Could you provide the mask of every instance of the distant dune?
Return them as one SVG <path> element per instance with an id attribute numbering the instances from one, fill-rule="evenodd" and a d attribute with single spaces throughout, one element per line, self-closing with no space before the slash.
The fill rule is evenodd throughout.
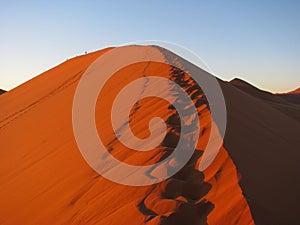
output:
<path id="1" fill-rule="evenodd" d="M 245 93 L 250 95 L 267 103 L 278 110 L 289 116 L 294 118 L 299 121 L 300 121 L 300 112 L 299 114 L 300 106 L 300 94 L 296 93 L 298 89 L 289 93 L 285 94 L 275 94 L 265 91 L 259 89 L 248 83 L 247 82 L 237 78 L 235 78 L 229 82 L 230 84 L 239 89 Z M 290 93 L 294 93 L 295 94 L 290 94 Z"/>
<path id="2" fill-rule="evenodd" d="M 254 86 L 250 84 L 245 81 L 238 78 L 236 78 L 228 82 L 232 85 L 238 88 L 248 94 L 253 96 L 254 97 L 267 101 L 275 103 L 283 104 L 287 104 L 288 103 L 284 100 L 280 98 L 269 92 L 261 90 Z"/>
<path id="3" fill-rule="evenodd" d="M 128 81 L 147 76 L 162 76 L 180 83 L 196 103 L 201 125 L 201 133 L 194 154 L 188 164 L 171 178 L 158 184 L 141 187 L 132 187 L 114 183 L 104 178 L 91 169 L 82 157 L 75 141 L 72 126 L 72 107 L 74 94 L 80 78 L 92 62 L 112 48 L 108 48 L 96 52 L 73 58 L 8 92 L 0 98 L 0 139 L 1 147 L 0 170 L 0 224 L 52 224 L 89 224 L 174 225 L 218 225 L 223 224 L 230 225 L 239 224 L 277 225 L 296 224 L 300 221 L 298 210 L 300 183 L 298 178 L 300 169 L 299 136 L 300 124 L 295 117 L 279 108 L 292 103 L 275 95 L 265 93 L 240 81 L 224 82 L 219 80 L 225 97 L 228 114 L 228 126 L 223 145 L 213 163 L 202 173 L 196 169 L 207 143 L 213 121 L 211 116 L 209 107 L 201 89 L 187 74 L 164 64 L 156 63 L 136 63 L 117 72 L 100 93 L 95 112 L 95 120 L 99 134 L 114 157 L 133 165 L 152 164 L 169 155 L 177 144 L 180 133 L 178 126 L 179 116 L 169 104 L 156 98 L 148 98 L 137 103 L 130 116 L 130 124 L 133 131 L 140 139 L 149 136 L 147 125 L 150 119 L 158 115 L 165 120 L 169 127 L 166 137 L 160 146 L 148 152 L 138 152 L 126 148 L 116 139 L 110 123 L 110 114 L 112 101 L 121 89 Z M 182 64 L 183 58 L 154 46 L 145 47 L 135 46 L 156 51 L 164 57 L 175 61 L 178 65 Z M 199 76 L 205 72 L 199 69 Z"/>
<path id="4" fill-rule="evenodd" d="M 300 94 L 300 87 L 296 89 L 287 93 L 288 94 Z"/>
<path id="5" fill-rule="evenodd" d="M 300 88 L 296 89 L 292 91 L 287 93 L 278 94 L 276 95 L 282 98 L 291 103 L 295 104 L 300 105 Z"/>

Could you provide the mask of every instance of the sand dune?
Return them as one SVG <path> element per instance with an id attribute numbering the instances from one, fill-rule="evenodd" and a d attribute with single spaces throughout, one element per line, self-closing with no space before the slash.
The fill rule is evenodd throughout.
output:
<path id="1" fill-rule="evenodd" d="M 254 86 L 250 84 L 245 81 L 238 78 L 232 79 L 229 83 L 234 86 L 248 94 L 252 96 L 269 102 L 283 104 L 288 104 L 288 102 L 273 94 L 269 92 L 261 90 Z"/>
<path id="2" fill-rule="evenodd" d="M 296 89 L 287 93 L 288 94 L 300 94 L 300 87 Z"/>
<path id="3" fill-rule="evenodd" d="M 152 117 L 158 116 L 164 119 L 168 125 L 167 136 L 159 147 L 147 152 L 137 152 L 122 145 L 115 136 L 110 123 L 110 115 L 112 100 L 128 82 L 145 76 L 162 76 L 180 83 L 196 104 L 201 126 L 201 134 L 193 156 L 181 170 L 169 179 L 160 183 L 142 187 L 132 187 L 114 183 L 97 174 L 84 160 L 77 146 L 72 130 L 72 106 L 74 94 L 80 78 L 92 62 L 112 48 L 102 50 L 74 58 L 63 63 L 10 91 L 0 97 L 0 137 L 1 147 L 0 170 L 0 224 L 7 224 L 164 224 L 193 225 L 208 224 L 212 225 L 255 224 L 294 224 L 298 221 L 297 208 L 299 184 L 297 178 L 299 155 L 297 151 L 300 126 L 296 120 L 281 112 L 262 100 L 228 83 L 220 81 L 227 103 L 229 124 L 224 143 L 213 163 L 203 173 L 196 170 L 207 143 L 213 121 L 205 97 L 200 89 L 186 73 L 161 63 L 138 63 L 124 68 L 116 73 L 108 82 L 100 94 L 96 105 L 95 118 L 99 135 L 113 156 L 118 159 L 134 165 L 152 164 L 168 156 L 177 144 L 180 131 L 178 124 L 179 119 L 173 107 L 165 101 L 155 98 L 149 98 L 139 101 L 132 109 L 130 125 L 134 133 L 141 138 L 149 136 L 148 123 Z M 152 46 L 142 48 L 151 48 L 166 58 L 165 52 L 159 48 Z M 183 60 L 172 53 L 170 58 L 180 64 Z"/>
<path id="4" fill-rule="evenodd" d="M 300 88 L 299 88 L 295 90 L 290 92 L 281 94 L 277 94 L 277 96 L 278 96 L 293 104 L 295 104 L 300 105 Z"/>
<path id="5" fill-rule="evenodd" d="M 300 94 L 288 94 L 290 93 L 284 94 L 275 94 L 265 91 L 261 90 L 246 82 L 240 79 L 236 78 L 229 82 L 229 83 L 240 90 L 244 92 L 244 93 L 263 101 L 268 104 L 274 108 L 291 117 L 299 121 L 300 121 L 300 112 L 299 114 L 300 106 Z"/>
<path id="6" fill-rule="evenodd" d="M 222 83 L 222 86 L 226 101 L 226 105 L 229 113 L 227 131 L 225 139 L 225 146 L 240 172 L 244 178 L 240 181 L 241 186 L 250 206 L 256 224 L 297 224 L 299 220 L 298 209 L 300 183 L 298 177 L 300 169 L 299 163 L 300 155 L 298 150 L 300 145 L 299 133 L 300 129 L 300 123 L 278 108 L 286 106 L 278 105 L 275 107 L 264 99 L 266 98 L 260 98 L 260 92 L 256 93 L 255 97 L 226 83 Z M 300 114 L 299 107 L 297 113 Z"/>

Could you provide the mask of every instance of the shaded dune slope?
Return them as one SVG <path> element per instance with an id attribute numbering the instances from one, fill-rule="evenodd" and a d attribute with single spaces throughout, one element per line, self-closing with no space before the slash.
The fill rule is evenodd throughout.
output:
<path id="1" fill-rule="evenodd" d="M 291 103 L 296 104 L 300 106 L 300 95 L 299 91 L 300 92 L 298 88 L 297 90 L 284 94 L 275 94 L 278 96 L 287 101 Z"/>
<path id="2" fill-rule="evenodd" d="M 79 80 L 84 72 L 95 59 L 110 49 L 106 49 L 69 60 L 14 89 L 0 97 L 0 140 L 1 144 L 0 171 L 0 224 L 153 224 L 198 224 L 236 224 L 253 224 L 251 213 L 238 183 L 239 177 L 234 164 L 223 146 L 214 162 L 203 174 L 196 169 L 207 142 L 212 121 L 205 97 L 200 89 L 189 76 L 176 68 L 157 63 L 140 63 L 125 68 L 117 72 L 100 94 L 96 107 L 95 116 L 99 135 L 113 156 L 128 163 L 135 164 L 152 164 L 166 157 L 174 150 L 180 134 L 178 123 L 179 118 L 173 107 L 164 101 L 153 98 L 148 98 L 140 101 L 133 107 L 131 115 L 131 127 L 134 133 L 141 138 L 148 136 L 148 121 L 157 115 L 165 120 L 168 126 L 168 133 L 161 146 L 148 152 L 138 152 L 125 148 L 115 137 L 109 120 L 104 119 L 109 115 L 112 99 L 128 81 L 126 74 L 130 73 L 129 79 L 135 79 L 146 76 L 164 76 L 181 84 L 194 101 L 201 121 L 201 134 L 194 154 L 186 166 L 171 178 L 158 184 L 142 187 L 130 187 L 114 183 L 104 178 L 91 169 L 82 157 L 75 141 L 72 128 L 72 109 L 73 97 Z M 164 52 L 155 47 L 147 47 L 155 50 L 164 57 Z M 174 54 L 171 58 L 179 64 L 181 59 Z M 155 176 L 155 171 L 149 171 L 150 175 Z M 114 88 L 108 88 L 111 81 Z"/>
<path id="3" fill-rule="evenodd" d="M 228 121 L 227 130 L 225 138 L 225 146 L 243 177 L 240 182 L 243 191 L 248 201 L 256 224 L 297 224 L 299 220 L 298 206 L 300 198 L 299 192 L 300 188 L 300 182 L 298 178 L 300 169 L 299 163 L 300 157 L 299 149 L 300 143 L 299 135 L 300 131 L 300 123 L 279 107 L 286 107 L 281 105 L 275 107 L 263 98 L 260 98 L 261 94 L 260 92 L 250 96 L 249 92 L 238 89 L 234 86 L 228 85 L 228 83 L 220 82 L 222 86 L 228 112 Z M 299 117 L 300 113 L 299 108 L 295 112 Z M 277 99 L 277 96 L 273 96 L 268 94 L 268 96 Z"/>

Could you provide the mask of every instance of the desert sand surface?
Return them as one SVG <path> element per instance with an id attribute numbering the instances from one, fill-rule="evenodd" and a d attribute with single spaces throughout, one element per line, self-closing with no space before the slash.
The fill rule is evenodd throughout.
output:
<path id="1" fill-rule="evenodd" d="M 270 105 L 263 100 L 249 94 L 229 83 L 220 81 L 225 97 L 228 114 L 228 126 L 224 142 L 215 160 L 203 173 L 197 169 L 210 134 L 213 121 L 205 96 L 199 86 L 193 82 L 189 75 L 180 70 L 161 63 L 139 63 L 126 67 L 119 71 L 109 80 L 99 96 L 96 106 L 95 119 L 99 135 L 112 155 L 118 159 L 134 165 L 153 164 L 168 156 L 176 146 L 180 132 L 178 125 L 178 115 L 168 102 L 153 97 L 141 100 L 132 109 L 130 124 L 132 130 L 140 139 L 149 136 L 148 123 L 153 117 L 162 117 L 168 126 L 167 135 L 159 147 L 147 152 L 137 152 L 122 145 L 115 136 L 109 118 L 113 99 L 122 88 L 132 80 L 147 76 L 160 76 L 176 81 L 191 96 L 196 106 L 201 125 L 201 131 L 195 151 L 189 162 L 177 173 L 169 179 L 160 183 L 141 187 L 134 187 L 118 184 L 108 180 L 96 173 L 82 157 L 75 140 L 72 125 L 72 105 L 76 88 L 81 77 L 88 67 L 99 57 L 113 48 L 109 48 L 70 59 L 10 91 L 0 97 L 0 139 L 1 147 L 0 170 L 0 224 L 111 224 L 162 224 L 195 225 L 208 224 L 213 225 L 230 224 L 298 224 L 297 203 L 299 199 L 299 144 L 300 125 L 298 121 Z M 165 58 L 165 52 L 154 46 L 145 47 L 137 46 L 135 48 L 148 48 Z M 173 60 L 180 66 L 183 59 L 169 52 L 168 60 Z M 155 176 L 150 170 L 149 175 Z"/>

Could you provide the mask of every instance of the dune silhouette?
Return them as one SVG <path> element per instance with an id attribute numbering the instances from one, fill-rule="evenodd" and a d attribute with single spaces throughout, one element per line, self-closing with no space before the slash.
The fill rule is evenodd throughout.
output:
<path id="1" fill-rule="evenodd" d="M 173 105 L 161 99 L 151 97 L 140 100 L 132 108 L 130 115 L 130 126 L 134 134 L 140 138 L 146 138 L 149 134 L 148 124 L 153 117 L 160 117 L 167 123 L 167 133 L 160 146 L 146 152 L 139 152 L 128 148 L 119 141 L 113 130 L 110 119 L 112 101 L 118 93 L 128 82 L 142 77 L 153 76 L 165 77 L 179 84 L 195 103 L 201 126 L 199 139 L 192 157 L 180 171 L 165 181 L 152 185 L 136 187 L 117 184 L 102 177 L 91 168 L 82 157 L 75 140 L 72 127 L 72 107 L 75 91 L 80 79 L 89 66 L 100 56 L 113 49 L 112 47 L 70 59 L 10 91 L 0 97 L 0 137 L 1 147 L 0 170 L 0 224 L 7 224 L 153 224 L 197 225 L 206 224 L 216 225 L 223 224 L 296 224 L 299 220 L 297 209 L 300 185 L 297 179 L 299 168 L 299 153 L 297 149 L 300 143 L 298 136 L 300 126 L 299 121 L 271 104 L 292 104 L 274 95 L 264 94 L 252 87 L 239 88 L 236 83 L 219 81 L 225 97 L 228 114 L 228 126 L 223 145 L 213 163 L 202 173 L 197 169 L 210 135 L 214 121 L 211 115 L 210 107 L 202 90 L 187 73 L 180 69 L 185 61 L 175 54 L 156 46 L 136 46 L 136 48 L 148 48 L 154 50 L 168 61 L 176 62 L 177 67 L 155 62 L 145 62 L 133 64 L 118 71 L 106 84 L 99 95 L 95 110 L 95 120 L 98 132 L 106 147 L 109 154 L 124 162 L 135 165 L 151 165 L 166 158 L 174 151 L 181 133 L 180 119 Z M 189 107 L 184 101 L 179 103 L 184 105 L 186 115 L 192 114 Z M 152 177 L 157 176 L 154 168 L 146 174 Z M 115 170 L 106 164 L 108 172 Z M 149 88 L 146 82 L 142 92 Z M 199 74 L 205 73 L 199 68 Z"/>
<path id="2" fill-rule="evenodd" d="M 0 95 L 6 92 L 5 90 L 0 89 Z"/>

